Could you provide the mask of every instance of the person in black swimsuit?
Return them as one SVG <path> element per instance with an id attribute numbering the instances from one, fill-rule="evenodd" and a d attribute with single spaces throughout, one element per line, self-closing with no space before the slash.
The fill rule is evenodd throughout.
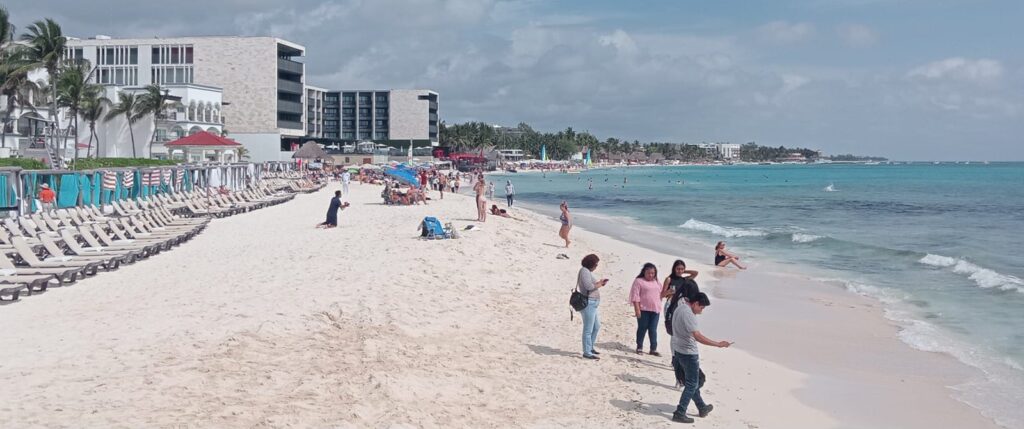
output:
<path id="1" fill-rule="evenodd" d="M 721 241 L 716 244 L 715 251 L 715 265 L 719 267 L 727 267 L 730 263 L 742 270 L 747 268 L 739 263 L 739 257 L 725 250 L 725 241 Z"/>

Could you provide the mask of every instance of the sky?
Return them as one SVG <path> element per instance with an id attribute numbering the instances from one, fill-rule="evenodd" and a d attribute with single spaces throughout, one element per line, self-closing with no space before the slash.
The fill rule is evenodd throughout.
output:
<path id="1" fill-rule="evenodd" d="M 307 84 L 334 89 L 426 88 L 440 92 L 440 117 L 448 123 L 476 121 L 513 126 L 523 121 L 544 132 L 570 127 L 599 136 L 642 141 L 747 143 L 808 147 L 832 154 L 878 155 L 901 160 L 1024 160 L 1024 9 L 1021 0 L 651 0 L 647 1 L 459 0 L 234 0 L 154 2 L 131 0 L 14 0 L 5 4 L 19 29 L 44 16 L 58 20 L 67 35 L 129 37 L 204 35 L 271 35 L 306 46 Z"/>

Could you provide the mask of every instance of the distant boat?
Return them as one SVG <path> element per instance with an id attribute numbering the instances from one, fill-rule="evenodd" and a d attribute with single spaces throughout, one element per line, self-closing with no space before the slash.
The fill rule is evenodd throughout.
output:
<path id="1" fill-rule="evenodd" d="M 941 162 L 936 161 L 932 164 L 937 165 L 941 164 L 939 163 Z"/>
<path id="2" fill-rule="evenodd" d="M 831 183 L 823 189 L 826 192 L 834 192 L 838 191 L 834 188 L 834 184 Z"/>
<path id="3" fill-rule="evenodd" d="M 991 162 L 988 161 L 984 161 L 983 164 L 987 165 Z"/>
<path id="4" fill-rule="evenodd" d="M 967 161 L 963 164 L 966 165 L 970 165 L 970 161 Z"/>
<path id="5" fill-rule="evenodd" d="M 864 165 L 880 165 L 880 162 L 874 161 L 870 161 L 872 162 L 865 162 Z"/>

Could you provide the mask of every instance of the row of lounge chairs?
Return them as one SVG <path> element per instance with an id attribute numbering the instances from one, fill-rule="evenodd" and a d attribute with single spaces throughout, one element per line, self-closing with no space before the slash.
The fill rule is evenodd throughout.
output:
<path id="1" fill-rule="evenodd" d="M 91 277 L 102 271 L 112 271 L 124 264 L 131 264 L 171 249 L 194 237 L 204 229 L 212 218 L 245 212 L 291 200 L 295 193 L 277 192 L 263 184 L 244 191 L 226 193 L 198 191 L 188 193 L 160 194 L 137 200 L 116 201 L 109 205 L 109 213 L 92 206 L 76 207 L 4 219 L 0 230 L 0 301 L 17 301 L 23 292 L 45 291 L 50 284 L 69 285 L 85 277 Z"/>

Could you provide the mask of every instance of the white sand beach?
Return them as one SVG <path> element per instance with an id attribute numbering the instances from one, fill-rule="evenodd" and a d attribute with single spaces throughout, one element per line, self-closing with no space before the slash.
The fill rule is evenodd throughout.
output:
<path id="1" fill-rule="evenodd" d="M 120 269 L 0 307 L 0 427 L 267 427 L 643 427 L 688 427 L 669 420 L 681 393 L 673 387 L 668 336 L 660 329 L 662 357 L 634 354 L 635 319 L 627 300 L 630 284 L 644 262 L 655 262 L 664 275 L 675 258 L 577 228 L 573 249 L 558 248 L 557 221 L 522 210 L 513 210 L 522 222 L 490 216 L 479 230 L 462 232 L 459 240 L 419 241 L 417 226 L 425 215 L 463 227 L 476 217 L 470 197 L 451 194 L 426 206 L 393 207 L 380 204 L 380 186 L 352 184 L 351 207 L 341 212 L 338 229 L 318 230 L 334 185 L 314 194 L 297 196 L 292 202 L 213 222 L 200 236 L 174 250 Z M 882 318 L 880 306 L 840 290 L 808 290 L 797 280 L 769 278 L 750 272 L 717 277 L 707 265 L 692 263 L 713 302 L 701 318 L 703 332 L 713 338 L 737 340 L 731 349 L 701 348 L 701 364 L 709 379 L 702 395 L 716 410 L 692 426 L 721 428 L 940 427 L 986 428 L 996 426 L 971 408 L 952 399 L 947 388 L 970 373 L 947 357 L 911 350 L 896 339 L 896 329 Z M 611 279 L 601 303 L 600 362 L 580 358 L 580 317 L 571 322 L 568 298 L 582 257 L 591 252 L 602 258 L 598 274 Z"/>

